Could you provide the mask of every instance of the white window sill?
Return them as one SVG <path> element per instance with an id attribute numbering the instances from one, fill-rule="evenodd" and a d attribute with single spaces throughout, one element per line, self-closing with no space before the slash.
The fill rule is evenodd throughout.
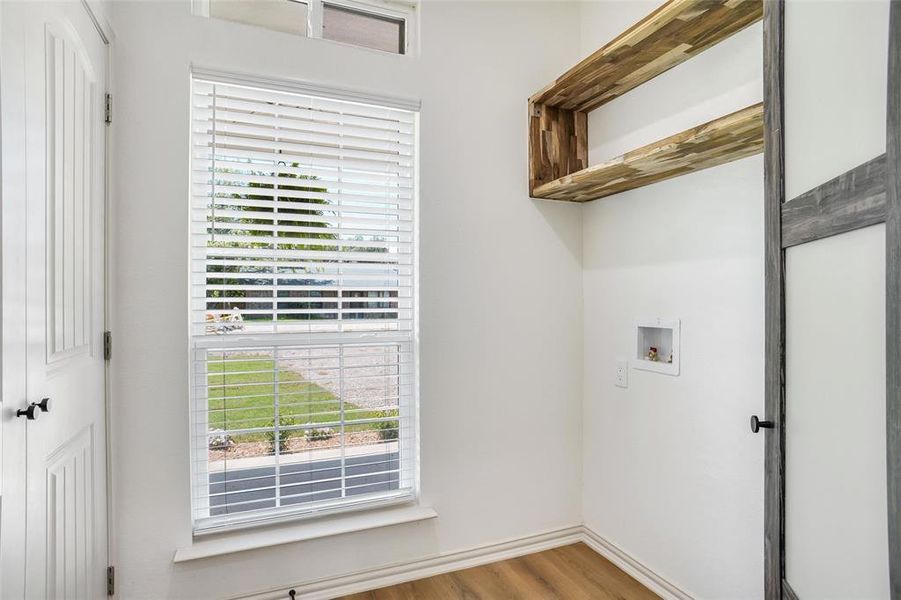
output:
<path id="1" fill-rule="evenodd" d="M 312 520 L 263 528 L 251 531 L 240 531 L 197 540 L 192 545 L 177 549 L 172 562 L 177 563 L 284 544 L 326 537 L 394 525 L 425 520 L 437 517 L 437 513 L 432 507 L 412 506 L 407 506 L 368 510 L 355 513 L 348 513 Z"/>

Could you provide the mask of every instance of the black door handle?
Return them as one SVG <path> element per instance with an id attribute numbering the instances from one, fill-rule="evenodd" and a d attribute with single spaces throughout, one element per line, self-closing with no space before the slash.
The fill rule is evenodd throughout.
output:
<path id="1" fill-rule="evenodd" d="M 19 417 L 25 416 L 27 420 L 35 420 L 40 412 L 44 413 L 49 412 L 50 406 L 50 398 L 44 398 L 38 403 L 33 402 L 26 408 L 17 410 L 16 416 Z"/>
<path id="2" fill-rule="evenodd" d="M 751 430 L 754 433 L 758 433 L 761 428 L 771 429 L 774 428 L 774 421 L 761 421 L 756 415 L 752 415 L 750 420 Z"/>
<path id="3" fill-rule="evenodd" d="M 36 420 L 38 414 L 38 405 L 33 402 L 26 408 L 17 410 L 16 415 L 18 417 L 25 416 L 27 420 Z"/>

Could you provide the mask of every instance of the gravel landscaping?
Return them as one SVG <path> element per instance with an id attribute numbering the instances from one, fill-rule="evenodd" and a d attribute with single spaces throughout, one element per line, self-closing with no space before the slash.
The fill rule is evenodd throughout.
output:
<path id="1" fill-rule="evenodd" d="M 259 442 L 246 442 L 232 443 L 227 450 L 216 449 L 209 452 L 209 461 L 218 461 L 230 459 L 272 455 L 272 445 L 268 442 Z M 296 453 L 316 449 L 327 449 L 332 448 L 336 449 L 340 447 L 340 436 L 336 435 L 326 440 L 309 440 L 303 436 L 297 436 L 291 437 L 286 441 L 287 451 L 280 454 Z M 374 447 L 385 443 L 379 436 L 377 431 L 346 432 L 345 437 L 346 446 L 357 446 L 370 445 Z"/>
<path id="2" fill-rule="evenodd" d="M 300 358 L 296 360 L 280 359 L 280 366 L 298 374 L 304 379 L 330 391 L 336 396 L 362 408 L 377 409 L 395 405 L 398 392 L 398 358 L 396 352 L 382 347 L 360 347 L 348 352 L 343 359 L 345 371 L 350 375 L 344 378 L 343 389 L 336 376 L 339 358 L 330 356 L 326 357 Z"/>

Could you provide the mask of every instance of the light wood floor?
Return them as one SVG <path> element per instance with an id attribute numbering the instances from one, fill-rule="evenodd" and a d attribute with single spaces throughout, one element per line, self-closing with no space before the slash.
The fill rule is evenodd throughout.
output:
<path id="1" fill-rule="evenodd" d="M 659 598 L 615 566 L 582 543 L 578 543 L 525 556 L 344 597 L 343 600 L 502 600 L 511 599 L 534 600 L 639 600 Z"/>

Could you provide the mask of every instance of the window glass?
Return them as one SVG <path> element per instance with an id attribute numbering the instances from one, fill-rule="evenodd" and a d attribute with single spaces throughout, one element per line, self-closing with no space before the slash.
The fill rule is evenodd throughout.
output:
<path id="1" fill-rule="evenodd" d="M 303 36 L 307 35 L 308 8 L 306 3 L 293 0 L 210 0 L 210 16 L 227 20 L 264 27 L 269 29 Z"/>
<path id="2" fill-rule="evenodd" d="M 323 14 L 323 38 L 394 53 L 405 54 L 404 20 L 357 10 L 338 5 L 325 4 Z"/>

